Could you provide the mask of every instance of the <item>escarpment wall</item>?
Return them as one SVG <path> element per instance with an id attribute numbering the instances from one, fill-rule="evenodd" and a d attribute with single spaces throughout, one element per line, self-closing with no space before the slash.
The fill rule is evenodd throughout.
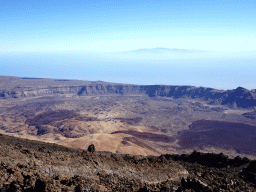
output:
<path id="1" fill-rule="evenodd" d="M 10 90 L 0 90 L 0 97 L 5 98 L 11 97 L 16 98 L 23 97 L 38 96 L 56 94 L 75 94 L 79 96 L 85 96 L 108 95 L 147 95 L 150 97 L 160 96 L 163 97 L 186 98 L 203 98 L 204 100 L 208 100 L 223 99 L 227 97 L 227 91 L 220 91 L 208 88 L 199 88 L 191 86 L 178 86 L 156 85 L 132 85 L 98 84 L 92 84 L 87 85 L 75 86 L 58 86 L 32 87 L 14 88 Z"/>
<path id="2" fill-rule="evenodd" d="M 211 88 L 188 86 L 155 85 L 142 85 L 120 84 L 97 81 L 93 82 L 88 81 L 68 80 L 42 79 L 6 77 L 0 77 L 0 98 L 4 99 L 9 98 L 13 98 L 30 97 L 57 94 L 72 94 L 80 96 L 116 95 L 118 96 L 133 95 L 146 95 L 150 97 L 154 97 L 158 96 L 163 97 L 184 98 L 197 99 L 201 99 L 209 102 L 209 104 L 219 104 L 245 108 L 256 108 L 256 90 L 248 90 L 242 87 L 232 90 L 218 90 Z"/>

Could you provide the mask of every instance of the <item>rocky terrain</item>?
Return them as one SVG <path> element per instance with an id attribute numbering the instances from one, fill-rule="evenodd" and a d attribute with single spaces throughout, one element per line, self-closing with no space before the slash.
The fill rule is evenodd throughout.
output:
<path id="1" fill-rule="evenodd" d="M 94 146 L 88 147 L 88 150 L 74 149 L 52 144 L 0 135 L 0 190 L 5 191 L 70 191 L 161 191 L 165 192 L 170 191 L 256 191 L 256 161 L 252 161 L 247 158 L 242 158 L 238 157 L 231 159 L 221 153 L 220 154 L 193 152 L 188 155 L 173 155 L 169 154 L 158 156 L 135 156 L 124 154 L 117 154 L 95 150 Z"/>
<path id="2" fill-rule="evenodd" d="M 62 145 L 68 147 L 85 150 L 92 142 L 96 147 L 98 151 L 108 151 L 119 154 L 148 155 L 175 154 L 190 153 L 195 150 L 202 152 L 226 153 L 231 159 L 238 156 L 255 159 L 256 155 L 255 147 L 256 137 L 255 129 L 256 125 L 256 90 L 248 90 L 242 87 L 232 90 L 218 90 L 210 88 L 187 86 L 149 85 L 128 85 L 103 82 L 99 81 L 95 82 L 74 80 L 29 78 L 0 76 L 0 133 L 12 136 Z"/>

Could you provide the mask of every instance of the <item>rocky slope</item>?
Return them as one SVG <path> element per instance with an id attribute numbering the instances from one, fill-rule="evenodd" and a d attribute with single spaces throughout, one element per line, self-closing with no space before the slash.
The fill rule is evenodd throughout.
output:
<path id="1" fill-rule="evenodd" d="M 45 79 L 31 78 L 22 78 L 16 77 L 0 76 L 0 98 L 4 99 L 7 98 L 19 98 L 35 96 L 43 96 L 55 94 L 74 94 L 80 96 L 114 95 L 147 95 L 150 97 L 154 97 L 158 96 L 162 97 L 185 98 L 200 99 L 207 101 L 211 104 L 216 104 L 227 105 L 230 107 L 252 108 L 256 107 L 256 90 L 248 90 L 239 86 L 237 89 L 224 91 L 225 90 L 218 90 L 210 88 L 201 87 L 185 86 L 154 85 L 138 85 L 120 84 L 101 82 L 96 82 L 72 80 Z"/>
<path id="2" fill-rule="evenodd" d="M 256 161 L 252 161 L 246 158 L 237 157 L 234 159 L 230 159 L 226 156 L 222 154 L 204 154 L 195 151 L 189 155 L 162 155 L 157 157 L 151 156 L 139 156 L 123 155 L 106 152 L 97 152 L 82 150 L 77 150 L 57 145 L 35 141 L 26 140 L 8 136 L 0 135 L 0 191 L 23 191 L 30 192 L 35 191 L 39 192 L 54 191 L 141 191 L 139 192 L 160 191 L 166 192 L 173 191 L 210 191 L 256 191 Z"/>

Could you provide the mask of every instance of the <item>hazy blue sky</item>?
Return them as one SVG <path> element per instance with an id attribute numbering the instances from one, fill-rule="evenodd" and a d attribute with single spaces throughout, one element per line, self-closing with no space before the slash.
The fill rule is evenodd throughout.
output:
<path id="1" fill-rule="evenodd" d="M 119 51 L 158 47 L 212 50 L 256 50 L 256 1 L 250 0 L 180 0 L 173 1 L 171 0 L 111 0 L 100 1 L 76 0 L 44 0 L 40 1 L 28 0 L 23 1 L 17 0 L 1 0 L 0 21 L 1 38 L 0 50 L 30 51 L 69 50 L 102 51 Z"/>
<path id="2" fill-rule="evenodd" d="M 1 0 L 0 5 L 0 75 L 36 76 L 43 77 L 69 78 L 143 84 L 189 84 L 199 86 L 211 86 L 217 88 L 234 88 L 238 86 L 243 86 L 251 89 L 256 88 L 256 78 L 253 72 L 256 71 L 256 1 L 250 0 L 175 0 L 143 0 L 139 1 L 115 0 L 97 1 L 75 0 L 47 0 L 39 1 Z M 146 52 L 142 54 L 127 53 L 123 54 L 103 54 L 103 52 L 118 52 L 160 47 L 172 49 L 201 50 L 207 50 L 207 52 L 193 53 L 178 53 L 170 51 L 164 54 Z"/>

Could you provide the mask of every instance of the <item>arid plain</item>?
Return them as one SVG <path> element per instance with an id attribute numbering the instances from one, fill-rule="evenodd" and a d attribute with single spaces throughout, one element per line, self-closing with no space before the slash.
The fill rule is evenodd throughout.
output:
<path id="1" fill-rule="evenodd" d="M 45 79 L 0 76 L 0 133 L 17 137 L 54 143 L 74 148 L 86 149 L 92 142 L 98 151 L 108 151 L 116 153 L 139 155 L 182 154 L 195 150 L 203 152 L 225 153 L 231 157 L 244 156 L 255 159 L 256 155 L 256 90 L 249 90 L 239 87 L 233 90 L 218 90 L 209 88 L 188 86 L 146 85 L 130 85 L 110 83 L 98 81 L 96 82 L 73 80 Z"/>

